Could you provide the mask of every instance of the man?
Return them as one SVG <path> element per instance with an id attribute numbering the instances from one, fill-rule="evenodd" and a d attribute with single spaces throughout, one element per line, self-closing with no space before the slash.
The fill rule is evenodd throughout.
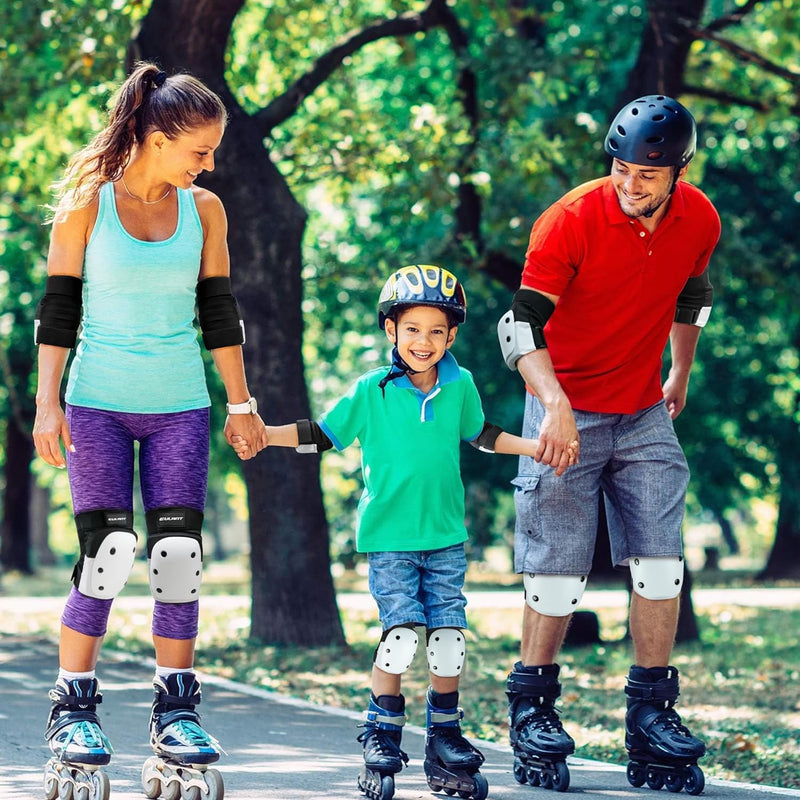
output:
<path id="1" fill-rule="evenodd" d="M 630 102 L 615 116 L 605 140 L 605 151 L 613 159 L 610 176 L 574 188 L 544 212 L 532 228 L 520 289 L 497 328 L 506 364 L 523 376 L 527 389 L 523 435 L 540 439 L 535 458 L 521 457 L 516 485 L 515 571 L 524 574 L 525 597 L 521 657 L 509 675 L 510 731 L 517 780 L 564 791 L 570 779 L 564 758 L 575 749 L 553 706 L 561 691 L 557 658 L 573 611 L 581 600 L 594 551 L 600 491 L 604 493 L 614 565 L 631 569 L 633 588 L 629 619 L 635 660 L 627 679 L 626 747 L 632 760 L 628 770 L 630 783 L 699 792 L 704 781 L 696 762 L 705 752 L 704 744 L 689 733 L 672 707 L 679 694 L 678 671 L 669 662 L 676 630 L 683 573 L 681 530 L 689 472 L 671 422 L 686 405 L 689 375 L 700 330 L 708 319 L 713 295 L 706 268 L 720 233 L 719 217 L 704 193 L 682 180 L 696 147 L 696 125 L 690 112 L 670 97 L 652 94 Z M 661 386 L 662 353 L 669 339 L 672 368 Z"/>

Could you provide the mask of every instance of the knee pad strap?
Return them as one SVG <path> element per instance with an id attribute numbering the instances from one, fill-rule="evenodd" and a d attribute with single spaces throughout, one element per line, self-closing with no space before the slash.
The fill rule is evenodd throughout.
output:
<path id="1" fill-rule="evenodd" d="M 542 615 L 556 617 L 569 616 L 578 606 L 585 590 L 587 575 L 553 575 L 533 573 L 525 573 L 523 580 L 526 602 L 529 607 Z"/>
<path id="2" fill-rule="evenodd" d="M 413 622 L 405 625 L 392 627 L 384 631 L 380 642 L 374 654 L 374 663 L 382 670 L 390 674 L 401 674 L 408 670 L 413 660 L 418 644 L 418 637 Z"/>
<path id="3" fill-rule="evenodd" d="M 465 658 L 465 637 L 463 631 L 457 628 L 444 627 L 430 630 L 427 637 L 427 654 L 429 669 L 433 674 L 443 677 L 454 677 L 461 674 Z"/>
<path id="4" fill-rule="evenodd" d="M 197 600 L 202 579 L 202 540 L 201 533 L 203 514 L 197 510 L 185 507 L 164 507 L 147 512 L 148 541 L 147 546 L 151 594 L 162 603 L 185 603 Z"/>
<path id="5" fill-rule="evenodd" d="M 74 586 L 83 594 L 94 599 L 109 600 L 117 596 L 126 583 L 135 559 L 137 536 L 133 528 L 133 513 L 125 510 L 96 510 L 78 514 L 75 518 L 78 534 L 81 554 L 72 576 Z"/>
<path id="6" fill-rule="evenodd" d="M 680 593 L 683 582 L 684 570 L 684 559 L 678 555 L 670 557 L 637 557 L 631 558 L 629 563 L 631 574 L 633 591 L 646 599 L 653 600 L 671 599 L 677 597 Z"/>

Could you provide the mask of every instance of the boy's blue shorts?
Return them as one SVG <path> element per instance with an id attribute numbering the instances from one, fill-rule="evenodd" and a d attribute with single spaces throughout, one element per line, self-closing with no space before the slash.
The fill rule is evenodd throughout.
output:
<path id="1" fill-rule="evenodd" d="M 377 604 L 383 630 L 410 623 L 425 626 L 429 629 L 444 627 L 467 629 L 465 610 L 466 600 L 462 592 L 466 569 L 466 558 L 463 543 L 436 550 L 413 552 L 373 552 L 368 554 L 370 591 Z"/>

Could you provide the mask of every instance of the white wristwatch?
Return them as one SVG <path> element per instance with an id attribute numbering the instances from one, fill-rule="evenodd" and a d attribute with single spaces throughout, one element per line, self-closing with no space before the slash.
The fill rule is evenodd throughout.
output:
<path id="1" fill-rule="evenodd" d="M 257 412 L 257 402 L 255 398 L 251 397 L 245 402 L 236 404 L 226 403 L 227 414 L 232 415 L 237 415 L 246 414 L 255 415 Z"/>

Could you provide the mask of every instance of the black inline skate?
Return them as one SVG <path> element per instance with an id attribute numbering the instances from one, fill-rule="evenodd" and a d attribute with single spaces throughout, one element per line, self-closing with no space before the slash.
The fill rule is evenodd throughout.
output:
<path id="1" fill-rule="evenodd" d="M 108 740 L 101 730 L 95 707 L 102 701 L 96 678 L 70 679 L 59 678 L 49 694 L 52 704 L 45 735 L 53 755 L 46 764 L 44 779 L 44 793 L 46 800 L 58 798 L 73 798 L 77 800 L 108 800 L 110 793 L 109 778 L 100 768 L 109 763 L 113 751 Z"/>
<path id="2" fill-rule="evenodd" d="M 461 734 L 460 721 L 463 717 L 463 712 L 458 706 L 458 691 L 439 695 L 429 688 L 427 695 L 427 730 L 424 769 L 429 787 L 435 792 L 443 791 L 450 795 L 456 793 L 465 800 L 486 800 L 489 786 L 486 779 L 479 771 L 485 759 L 482 753 Z"/>
<path id="3" fill-rule="evenodd" d="M 363 746 L 364 766 L 358 778 L 358 788 L 371 800 L 390 800 L 394 794 L 394 775 L 399 772 L 408 761 L 408 756 L 401 748 L 402 728 L 405 723 L 405 700 L 403 696 L 381 695 L 377 698 L 370 693 L 369 708 L 364 714 L 365 722 L 360 726 L 366 729 L 356 738 Z"/>
<path id="4" fill-rule="evenodd" d="M 630 760 L 627 769 L 627 777 L 630 784 L 637 788 L 645 784 L 656 791 L 665 785 L 670 792 L 685 790 L 687 794 L 698 795 L 706 785 L 704 775 L 696 761 L 705 754 L 705 744 L 690 733 L 673 707 L 679 695 L 679 671 L 673 666 L 646 669 L 633 665 L 630 670 L 625 689 L 627 703 L 625 744 Z"/>
<path id="5" fill-rule="evenodd" d="M 561 685 L 558 680 L 559 664 L 553 664 L 533 667 L 517 662 L 508 677 L 507 690 L 509 709 L 510 741 L 514 756 L 513 770 L 515 779 L 519 782 L 563 792 L 569 788 L 570 776 L 565 758 L 574 752 L 575 746 L 574 740 L 565 732 L 554 704 L 561 693 Z"/>
<path id="6" fill-rule="evenodd" d="M 154 678 L 154 699 L 150 722 L 150 742 L 155 755 L 145 761 L 142 771 L 142 788 L 147 798 L 162 797 L 167 800 L 223 800 L 224 784 L 219 771 L 207 767 L 219 759 L 221 750 L 217 741 L 199 725 L 200 717 L 195 708 L 201 699 L 201 686 L 195 675 L 190 672 L 177 672 L 165 678 Z"/>

